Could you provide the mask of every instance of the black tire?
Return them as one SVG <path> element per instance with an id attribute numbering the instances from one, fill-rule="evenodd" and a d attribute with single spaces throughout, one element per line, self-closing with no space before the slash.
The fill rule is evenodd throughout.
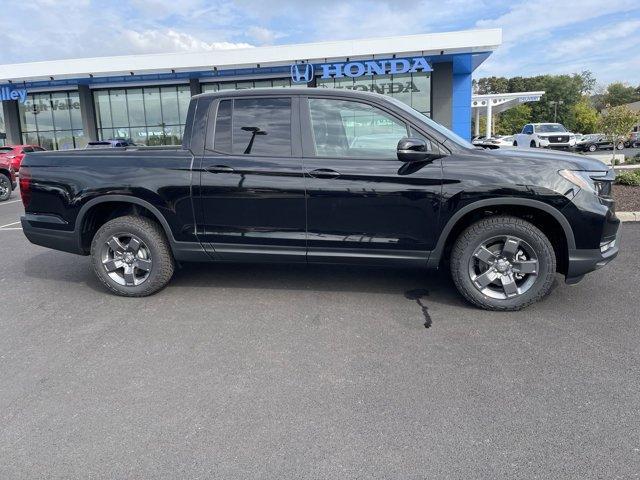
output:
<path id="1" fill-rule="evenodd" d="M 471 225 L 459 235 L 455 243 L 451 254 L 450 265 L 453 280 L 460 293 L 471 303 L 486 310 L 503 311 L 512 311 L 519 310 L 541 299 L 548 294 L 554 282 L 556 270 L 556 257 L 553 247 L 547 237 L 534 225 L 517 217 L 497 216 L 481 220 Z M 487 272 L 498 267 L 487 268 L 484 273 L 475 277 L 476 281 L 486 274 L 498 275 L 498 278 L 481 290 L 472 277 L 472 273 L 480 262 L 477 255 L 482 246 L 488 242 L 496 241 L 496 248 L 499 252 L 499 239 L 504 238 L 521 241 L 517 248 L 523 247 L 516 252 L 516 257 L 520 254 L 520 259 L 511 260 L 514 270 L 501 263 L 499 268 L 508 268 L 507 273 Z M 526 263 L 535 263 L 536 274 L 524 275 L 519 286 L 517 283 L 519 274 L 515 274 L 515 280 L 518 292 L 509 297 L 502 279 L 514 281 L 515 264 L 520 267 Z M 495 298 L 501 287 L 504 291 L 507 298 Z M 503 254 L 496 254 L 494 266 Z M 525 255 L 530 250 L 531 255 Z M 486 295 L 483 291 L 490 292 Z"/>
<path id="2" fill-rule="evenodd" d="M 593 144 L 588 146 L 588 151 L 593 152 L 595 152 L 597 150 L 597 146 Z"/>
<path id="3" fill-rule="evenodd" d="M 160 226 L 154 221 L 145 217 L 133 216 L 125 216 L 116 218 L 104 224 L 96 233 L 92 241 L 91 247 L 92 265 L 97 276 L 107 288 L 118 295 L 130 297 L 142 297 L 151 295 L 165 287 L 172 277 L 175 269 L 175 263 L 168 240 Z M 117 282 L 122 273 L 123 281 L 128 282 L 125 277 L 126 267 L 120 267 L 109 272 L 107 268 L 110 249 L 109 242 L 114 238 L 130 238 L 129 244 L 120 243 L 124 247 L 122 255 L 135 255 L 129 266 L 134 279 L 132 283 L 122 284 Z M 130 246 L 134 237 L 138 242 L 138 250 Z M 146 263 L 145 269 L 138 268 L 138 261 Z M 125 264 L 125 260 L 117 260 L 118 264 Z M 115 254 L 111 265 L 115 265 Z"/>
<path id="4" fill-rule="evenodd" d="M 533 139 L 530 143 L 530 148 L 537 148 L 537 146 L 534 140 Z"/>
<path id="5" fill-rule="evenodd" d="M 623 150 L 625 147 L 624 143 L 621 142 L 617 144 L 616 147 L 619 150 Z"/>
<path id="6" fill-rule="evenodd" d="M 0 202 L 8 200 L 11 196 L 12 192 L 12 184 L 11 179 L 6 175 L 0 172 Z"/>
<path id="7" fill-rule="evenodd" d="M 514 147 L 517 147 L 518 145 L 517 141 L 514 141 L 513 144 Z"/>

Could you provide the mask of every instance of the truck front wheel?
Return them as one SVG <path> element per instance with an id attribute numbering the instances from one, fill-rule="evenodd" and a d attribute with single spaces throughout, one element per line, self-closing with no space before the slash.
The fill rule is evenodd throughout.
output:
<path id="1" fill-rule="evenodd" d="M 537 146 L 534 140 L 533 139 L 530 143 L 530 148 L 536 148 Z"/>
<path id="2" fill-rule="evenodd" d="M 549 293 L 555 277 L 556 269 L 556 257 L 553 247 L 546 236 L 534 225 L 517 217 L 497 216 L 481 220 L 471 225 L 459 236 L 454 245 L 451 256 L 451 271 L 454 282 L 459 291 L 467 300 L 483 309 L 501 311 L 519 310 L 539 300 Z"/>
<path id="3" fill-rule="evenodd" d="M 136 216 L 125 216 L 116 218 L 104 224 L 96 233 L 91 244 L 92 263 L 95 273 L 105 286 L 118 295 L 132 297 L 141 297 L 150 295 L 160 290 L 170 281 L 175 268 L 175 264 L 167 238 L 158 224 L 148 218 Z"/>

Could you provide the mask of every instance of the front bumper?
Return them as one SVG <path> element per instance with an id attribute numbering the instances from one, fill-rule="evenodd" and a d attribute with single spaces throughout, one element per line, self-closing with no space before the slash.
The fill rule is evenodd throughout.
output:
<path id="1" fill-rule="evenodd" d="M 568 267 L 567 274 L 565 280 L 566 284 L 574 284 L 579 282 L 583 278 L 585 274 L 592 272 L 603 267 L 616 258 L 619 252 L 619 249 L 616 238 L 616 245 L 603 253 L 600 249 L 581 249 L 569 250 Z"/>
<path id="2" fill-rule="evenodd" d="M 539 141 L 540 146 L 544 148 L 572 149 L 572 148 L 576 147 L 576 139 L 571 139 L 567 142 L 552 142 L 547 139 L 540 138 Z"/>

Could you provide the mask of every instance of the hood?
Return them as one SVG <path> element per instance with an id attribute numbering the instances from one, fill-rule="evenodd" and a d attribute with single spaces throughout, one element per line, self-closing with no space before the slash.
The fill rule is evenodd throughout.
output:
<path id="1" fill-rule="evenodd" d="M 536 132 L 536 135 L 539 137 L 561 136 L 575 136 L 575 134 L 571 132 L 542 132 L 540 133 Z"/>
<path id="2" fill-rule="evenodd" d="M 611 167 L 598 160 L 588 156 L 565 152 L 542 149 L 538 149 L 516 148 L 517 149 L 501 149 L 486 151 L 486 154 L 492 157 L 502 159 L 529 160 L 533 163 L 539 165 L 545 163 L 558 169 L 564 169 L 590 171 L 608 171 Z"/>

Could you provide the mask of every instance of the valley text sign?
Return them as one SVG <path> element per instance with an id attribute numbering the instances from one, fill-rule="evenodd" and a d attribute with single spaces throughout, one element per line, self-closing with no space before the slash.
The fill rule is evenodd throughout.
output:
<path id="1" fill-rule="evenodd" d="M 11 87 L 4 86 L 0 88 L 0 101 L 6 101 L 17 100 L 21 103 L 25 103 L 27 95 L 27 89 L 15 89 Z"/>
<path id="2" fill-rule="evenodd" d="M 425 57 L 416 57 L 414 58 L 359 61 L 321 64 L 316 67 L 312 64 L 295 64 L 291 65 L 291 78 L 294 83 L 309 83 L 312 79 L 317 68 L 321 74 L 320 79 L 341 78 L 346 77 L 355 78 L 367 75 L 383 75 L 390 74 L 394 75 L 407 73 L 426 72 L 431 72 L 432 69 Z"/>

